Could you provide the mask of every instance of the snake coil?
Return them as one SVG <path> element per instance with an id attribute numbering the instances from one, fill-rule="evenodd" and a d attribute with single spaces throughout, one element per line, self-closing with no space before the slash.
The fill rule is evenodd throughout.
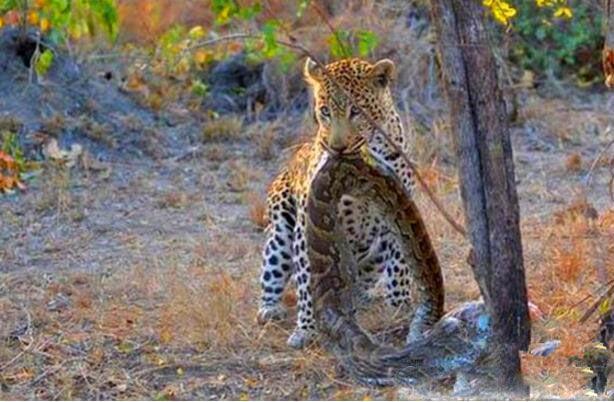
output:
<path id="1" fill-rule="evenodd" d="M 419 211 L 411 199 L 405 195 L 402 186 L 393 175 L 378 164 L 370 164 L 365 149 L 349 153 L 326 153 L 312 181 L 306 207 L 307 218 L 306 235 L 311 271 L 315 318 L 328 346 L 346 369 L 358 382 L 368 385 L 412 384 L 428 378 L 440 378 L 461 372 L 472 372 L 488 355 L 491 333 L 490 320 L 482 302 L 467 303 L 444 315 L 444 296 L 443 279 L 439 263 Z M 405 256 L 411 262 L 413 279 L 418 289 L 418 298 L 410 329 L 416 335 L 406 347 L 398 349 L 379 344 L 356 323 L 353 301 L 354 276 L 357 262 L 352 259 L 338 220 L 338 205 L 343 194 L 355 195 L 375 201 L 395 230 Z"/>

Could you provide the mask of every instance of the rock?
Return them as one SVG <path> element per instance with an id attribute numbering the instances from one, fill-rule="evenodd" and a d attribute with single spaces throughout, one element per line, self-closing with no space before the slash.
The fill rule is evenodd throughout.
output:
<path id="1" fill-rule="evenodd" d="M 203 106 L 220 114 L 237 113 L 246 113 L 248 120 L 252 116 L 267 119 L 276 117 L 278 113 L 288 111 L 303 111 L 309 106 L 309 99 L 307 91 L 301 79 L 299 70 L 284 71 L 275 61 L 259 62 L 250 61 L 245 53 L 239 53 L 222 61 L 210 70 L 205 78 L 210 88 L 210 92 L 203 102 Z"/>
<path id="2" fill-rule="evenodd" d="M 81 66 L 60 45 L 53 48 L 53 63 L 43 79 L 38 78 L 29 65 L 38 40 L 36 30 L 29 30 L 24 33 L 18 28 L 6 27 L 0 31 L 0 131 L 4 129 L 17 134 L 27 159 L 38 160 L 43 158 L 43 146 L 50 137 L 54 137 L 60 150 L 70 150 L 75 143 L 81 145 L 83 152 L 88 151 L 98 159 L 109 160 L 119 159 L 123 156 L 150 156 L 151 152 L 142 148 L 150 143 L 149 133 L 139 129 L 130 129 L 126 122 L 128 117 L 136 127 L 155 127 L 157 114 L 137 104 L 130 96 L 121 92 L 114 82 L 102 77 L 93 76 L 88 72 L 95 65 Z M 178 151 L 182 144 L 176 144 L 184 136 L 177 136 L 177 140 L 158 145 L 165 150 Z"/>
<path id="3" fill-rule="evenodd" d="M 210 87 L 210 95 L 204 101 L 204 106 L 219 113 L 242 113 L 254 108 L 257 103 L 266 103 L 266 91 L 262 82 L 263 63 L 258 63 L 250 62 L 244 53 L 240 53 L 230 57 L 216 65 L 209 73 L 207 81 Z"/>

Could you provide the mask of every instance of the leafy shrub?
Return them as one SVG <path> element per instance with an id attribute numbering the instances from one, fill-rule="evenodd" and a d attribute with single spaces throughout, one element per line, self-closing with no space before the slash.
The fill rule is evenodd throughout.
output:
<path id="1" fill-rule="evenodd" d="M 355 56 L 365 57 L 370 56 L 379 44 L 379 38 L 374 32 L 366 30 L 357 30 L 351 31 L 337 30 L 328 37 L 329 48 L 331 56 L 335 58 L 345 58 Z"/>
<path id="2" fill-rule="evenodd" d="M 509 29 L 515 38 L 511 46 L 510 60 L 524 69 L 541 74 L 551 75 L 559 78 L 569 75 L 577 77 L 580 84 L 589 83 L 596 79 L 600 79 L 599 57 L 602 40 L 600 31 L 601 27 L 601 16 L 599 12 L 592 9 L 586 0 L 539 0 L 529 1 L 483 0 L 483 4 L 490 10 L 494 19 Z"/>
<path id="3" fill-rule="evenodd" d="M 568 5 L 558 1 L 539 0 L 535 2 L 519 2 L 518 13 L 518 18 L 514 25 L 518 38 L 512 49 L 511 59 L 524 68 L 537 72 L 549 72 L 559 77 L 569 74 L 575 75 L 583 82 L 595 79 L 599 73 L 599 50 L 601 46 L 601 15 L 590 10 L 585 1 L 570 1 Z"/>
<path id="4" fill-rule="evenodd" d="M 63 43 L 67 38 L 78 39 L 87 35 L 92 36 L 96 35 L 100 26 L 112 41 L 116 38 L 118 30 L 118 17 L 116 0 L 0 0 L 0 16 L 4 23 L 15 24 L 25 27 L 30 26 L 36 27 L 42 32 L 54 43 Z"/>
<path id="5" fill-rule="evenodd" d="M 85 36 L 97 36 L 98 27 L 102 27 L 109 39 L 115 40 L 118 30 L 118 18 L 116 0 L 0 0 L 0 29 L 5 23 L 20 26 L 25 37 L 26 28 L 34 27 L 44 34 L 46 40 L 53 44 L 61 44 L 70 39 L 79 39 Z M 53 52 L 48 49 L 42 49 L 37 45 L 32 57 L 35 70 L 38 76 L 44 76 L 52 65 L 54 58 Z"/>
<path id="6" fill-rule="evenodd" d="M 5 192 L 13 192 L 15 188 L 22 189 L 26 189 L 21 176 L 27 169 L 27 162 L 18 141 L 16 134 L 6 131 L 1 131 L 0 136 L 0 195 Z"/>

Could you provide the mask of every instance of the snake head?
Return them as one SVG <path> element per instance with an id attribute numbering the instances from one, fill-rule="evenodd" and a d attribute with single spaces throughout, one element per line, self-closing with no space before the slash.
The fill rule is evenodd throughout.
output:
<path id="1" fill-rule="evenodd" d="M 384 59 L 373 64 L 359 59 L 347 59 L 332 63 L 324 66 L 308 58 L 304 67 L 304 76 L 313 93 L 314 109 L 315 118 L 318 125 L 318 138 L 327 150 L 337 154 L 356 153 L 368 138 L 376 131 L 371 122 L 382 123 L 387 117 L 384 112 L 392 102 L 390 95 L 389 84 L 394 74 L 394 65 L 390 60 Z"/>

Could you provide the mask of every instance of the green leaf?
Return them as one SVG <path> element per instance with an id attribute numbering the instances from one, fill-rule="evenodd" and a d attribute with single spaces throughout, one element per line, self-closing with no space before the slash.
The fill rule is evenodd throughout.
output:
<path id="1" fill-rule="evenodd" d="M 17 168 L 19 172 L 24 172 L 26 169 L 27 162 L 22 148 L 19 141 L 17 134 L 7 131 L 0 132 L 0 137 L 2 140 L 2 145 L 1 150 L 12 157 L 15 161 Z"/>
<path id="2" fill-rule="evenodd" d="M 38 76 L 42 76 L 46 75 L 53 62 L 54 58 L 53 52 L 48 49 L 46 49 L 37 59 L 35 63 L 35 70 Z"/>
<path id="3" fill-rule="evenodd" d="M 216 16 L 216 24 L 221 25 L 225 25 L 229 23 L 232 19 L 238 12 L 239 8 L 234 0 L 211 0 L 211 8 Z"/>
<path id="4" fill-rule="evenodd" d="M 192 82 L 191 91 L 194 95 L 203 97 L 207 95 L 209 89 L 208 85 L 204 83 L 200 80 L 196 80 Z"/>
<path id="5" fill-rule="evenodd" d="M 276 21 L 270 20 L 265 23 L 262 28 L 262 32 L 264 45 L 263 54 L 267 57 L 273 57 L 277 54 L 279 47 L 276 37 L 277 30 L 279 25 Z"/>
<path id="6" fill-rule="evenodd" d="M 281 71 L 285 73 L 289 71 L 292 65 L 293 66 L 294 65 L 297 59 L 295 54 L 292 52 L 288 51 L 284 51 L 279 55 Z"/>
<path id="7" fill-rule="evenodd" d="M 3 14 L 17 7 L 17 0 L 0 0 L 0 14 Z"/>
<path id="8" fill-rule="evenodd" d="M 238 13 L 239 18 L 243 19 L 244 20 L 251 20 L 255 18 L 261 11 L 261 6 L 259 2 L 256 2 L 253 6 L 249 7 L 243 7 L 239 9 L 237 15 Z"/>
<path id="9" fill-rule="evenodd" d="M 301 18 L 304 13 L 306 10 L 309 4 L 309 0 L 300 0 L 298 4 L 296 15 L 297 18 Z"/>
<path id="10" fill-rule="evenodd" d="M 352 56 L 351 48 L 349 44 L 350 33 L 347 31 L 337 30 L 331 35 L 327 39 L 327 40 L 331 54 L 334 58 L 346 58 Z"/>
<path id="11" fill-rule="evenodd" d="M 379 43 L 379 38 L 374 32 L 370 31 L 357 31 L 358 45 L 358 51 L 360 56 L 365 57 L 369 56 L 375 49 Z"/>
<path id="12" fill-rule="evenodd" d="M 102 22 L 110 39 L 113 41 L 117 38 L 119 23 L 118 13 L 117 9 L 117 5 L 115 0 L 100 0 L 91 2 L 92 10 L 98 17 Z"/>

